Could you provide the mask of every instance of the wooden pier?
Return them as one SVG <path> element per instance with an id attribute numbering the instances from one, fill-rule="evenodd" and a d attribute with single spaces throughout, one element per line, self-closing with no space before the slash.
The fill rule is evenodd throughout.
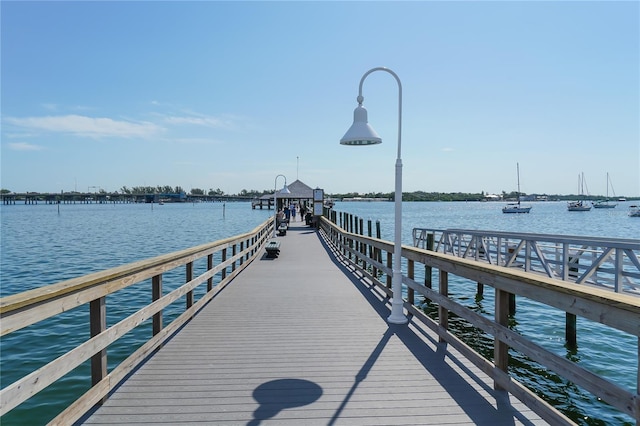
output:
<path id="1" fill-rule="evenodd" d="M 328 252 L 327 247 L 309 227 L 296 227 L 294 222 L 286 237 L 278 238 L 282 252 L 276 260 L 263 257 L 258 259 L 155 355 L 137 371 L 87 420 L 85 424 L 146 424 L 199 422 L 225 424 L 257 424 L 269 420 L 270 424 L 313 425 L 442 424 L 443 420 L 459 425 L 546 424 L 526 406 L 503 391 L 494 391 L 492 381 L 457 352 L 438 342 L 438 337 L 413 322 L 407 326 L 389 325 L 386 321 L 389 311 L 386 297 L 340 263 Z"/>
<path id="2" fill-rule="evenodd" d="M 411 424 L 504 425 L 573 424 L 570 420 L 517 381 L 509 374 L 508 350 L 516 350 L 640 422 L 640 399 L 636 390 L 631 391 L 589 371 L 560 355 L 554 354 L 507 328 L 509 295 L 518 294 L 636 336 L 640 327 L 640 299 L 629 295 L 575 286 L 545 277 L 411 247 L 401 248 L 408 267 L 402 282 L 408 292 L 404 305 L 409 324 L 388 325 L 393 245 L 388 242 L 347 232 L 327 218 L 319 218 L 320 230 L 294 222 L 285 236 L 276 238 L 280 245 L 279 257 L 268 257 L 265 249 L 273 234 L 272 218 L 251 232 L 227 239 L 119 267 L 0 299 L 0 335 L 6 336 L 25 327 L 55 317 L 76 306 L 89 305 L 91 338 L 70 349 L 66 354 L 0 390 L 0 414 L 5 414 L 90 359 L 92 387 L 53 420 L 51 424 L 179 424 L 192 423 L 238 425 L 278 424 L 307 425 Z M 495 319 L 476 314 L 448 298 L 448 274 L 454 274 L 491 285 L 496 291 Z M 450 311 L 495 337 L 494 360 L 485 359 L 447 330 Z M 147 282 L 152 302 L 114 324 L 106 324 L 107 296 L 116 303 L 118 291 Z M 153 321 L 152 336 L 121 362 L 107 370 L 108 347 L 144 322 Z M 417 263 L 439 271 L 437 290 L 413 279 Z M 163 275 L 182 266 L 186 269 L 185 283 L 170 291 L 163 291 Z M 438 320 L 432 320 L 415 305 L 420 294 L 438 305 Z M 163 309 L 183 302 L 183 313 L 168 324 L 163 322 Z M 199 300 L 194 290 L 207 286 Z"/>

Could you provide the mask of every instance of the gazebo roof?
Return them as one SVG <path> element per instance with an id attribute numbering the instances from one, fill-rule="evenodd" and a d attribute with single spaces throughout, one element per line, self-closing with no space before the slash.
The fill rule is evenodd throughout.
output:
<path id="1" fill-rule="evenodd" d="M 291 194 L 281 194 L 279 188 L 276 192 L 276 199 L 313 199 L 313 189 L 299 180 L 297 180 L 287 185 L 287 187 Z M 266 194 L 262 196 L 261 195 L 260 199 L 273 199 L 273 194 Z"/>

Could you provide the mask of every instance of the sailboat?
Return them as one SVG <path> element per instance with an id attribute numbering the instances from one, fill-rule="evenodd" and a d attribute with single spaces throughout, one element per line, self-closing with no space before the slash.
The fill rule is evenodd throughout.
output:
<path id="1" fill-rule="evenodd" d="M 508 203 L 502 210 L 503 213 L 529 213 L 532 207 L 530 206 L 521 206 L 520 201 L 520 191 L 519 168 L 519 163 L 517 163 L 517 182 L 518 186 L 517 197 L 517 202 L 513 203 Z"/>
<path id="2" fill-rule="evenodd" d="M 615 192 L 612 185 L 610 181 L 609 175 L 607 172 L 606 191 L 606 199 L 604 200 L 599 200 L 593 203 L 592 204 L 594 208 L 599 209 L 605 208 L 607 209 L 616 207 L 617 203 L 610 203 L 609 196 L 609 187 L 611 186 L 612 191 L 615 198 Z"/>
<path id="3" fill-rule="evenodd" d="M 591 207 L 582 199 L 576 201 L 572 201 L 567 204 L 568 211 L 590 211 Z M 584 198 L 584 173 L 578 175 L 578 180 L 579 198 Z"/>

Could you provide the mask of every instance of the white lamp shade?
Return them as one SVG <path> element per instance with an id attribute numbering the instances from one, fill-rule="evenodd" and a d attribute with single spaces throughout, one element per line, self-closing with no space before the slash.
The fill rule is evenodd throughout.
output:
<path id="1" fill-rule="evenodd" d="M 352 125 L 348 130 L 340 141 L 340 144 L 345 145 L 367 145 L 380 144 L 382 140 L 375 131 L 368 123 L 367 110 L 363 107 L 359 105 L 354 111 L 354 121 Z"/>
<path id="2" fill-rule="evenodd" d="M 287 186 L 285 185 L 282 190 L 279 191 L 281 195 L 282 194 L 289 194 L 291 193 Z"/>

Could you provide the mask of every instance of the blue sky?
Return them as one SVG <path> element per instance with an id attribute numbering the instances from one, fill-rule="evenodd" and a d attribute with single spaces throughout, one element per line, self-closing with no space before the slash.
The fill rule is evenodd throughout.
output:
<path id="1" fill-rule="evenodd" d="M 110 192 L 133 186 L 179 185 L 184 188 L 221 189 L 226 193 L 274 188 L 278 173 L 332 193 L 393 191 L 398 119 L 398 87 L 391 75 L 377 71 L 367 77 L 363 90 L 369 121 L 383 139 L 383 144 L 369 147 L 344 147 L 338 142 L 352 122 L 360 78 L 368 69 L 384 65 L 398 74 L 403 86 L 402 154 L 404 191 L 497 193 L 516 190 L 516 163 L 520 164 L 521 190 L 528 193 L 576 194 L 579 173 L 584 172 L 590 194 L 604 194 L 607 171 L 617 195 L 640 196 L 640 2 L 562 2 L 455 2 L 167 2 L 59 2 L 1 1 L 1 187 L 14 191 L 60 192 L 98 187 Z"/>

